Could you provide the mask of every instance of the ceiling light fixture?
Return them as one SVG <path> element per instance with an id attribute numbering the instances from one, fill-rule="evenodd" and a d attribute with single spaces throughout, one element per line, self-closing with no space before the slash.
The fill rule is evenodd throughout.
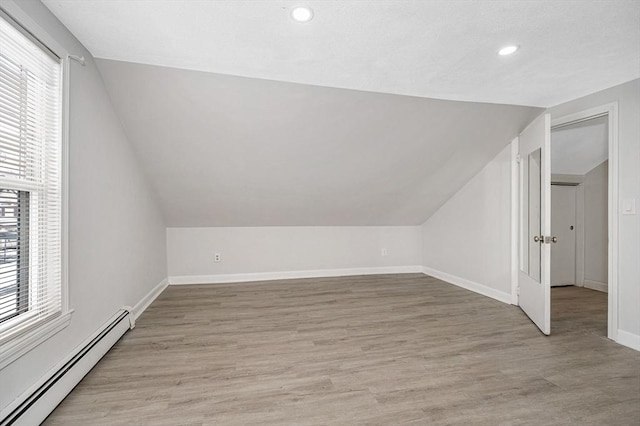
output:
<path id="1" fill-rule="evenodd" d="M 307 7 L 296 7 L 292 9 L 291 14 L 292 19 L 297 22 L 304 23 L 308 22 L 313 19 L 314 14 L 312 9 Z"/>
<path id="2" fill-rule="evenodd" d="M 498 55 L 503 56 L 511 55 L 512 54 L 516 52 L 519 48 L 519 46 L 515 45 L 512 45 L 504 47 L 498 51 Z"/>

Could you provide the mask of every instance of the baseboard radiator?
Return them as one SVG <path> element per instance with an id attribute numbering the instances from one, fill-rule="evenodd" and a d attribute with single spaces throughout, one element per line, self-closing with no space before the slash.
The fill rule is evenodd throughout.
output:
<path id="1" fill-rule="evenodd" d="M 60 367 L 49 373 L 48 378 L 21 397 L 18 405 L 12 409 L 8 415 L 0 421 L 0 426 L 19 425 L 31 426 L 41 424 L 46 418 L 83 378 L 125 333 L 135 325 L 133 315 L 130 308 L 123 308 L 105 325 L 99 331 L 80 346 L 71 357 L 62 363 Z"/>

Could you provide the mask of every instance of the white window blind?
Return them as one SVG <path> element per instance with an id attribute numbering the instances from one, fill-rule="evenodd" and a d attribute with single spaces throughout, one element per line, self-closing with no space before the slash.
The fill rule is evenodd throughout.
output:
<path id="1" fill-rule="evenodd" d="M 61 136 L 62 114 L 62 63 L 49 50 L 0 15 L 0 345 L 60 315 L 62 308 L 62 178 L 62 143 Z"/>

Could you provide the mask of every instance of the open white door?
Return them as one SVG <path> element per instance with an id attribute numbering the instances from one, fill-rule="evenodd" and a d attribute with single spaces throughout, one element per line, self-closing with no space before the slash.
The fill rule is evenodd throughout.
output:
<path id="1" fill-rule="evenodd" d="M 552 240 L 550 233 L 550 182 L 551 178 L 550 165 L 550 114 L 543 114 L 534 120 L 519 136 L 520 170 L 520 230 L 519 234 L 520 260 L 518 283 L 519 296 L 518 303 L 521 308 L 540 329 L 545 334 L 550 334 L 550 244 Z"/>

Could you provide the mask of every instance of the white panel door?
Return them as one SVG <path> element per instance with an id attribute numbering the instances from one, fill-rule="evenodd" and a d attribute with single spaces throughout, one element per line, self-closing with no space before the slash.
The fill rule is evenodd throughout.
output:
<path id="1" fill-rule="evenodd" d="M 543 114 L 534 120 L 519 136 L 520 170 L 520 231 L 519 235 L 520 259 L 520 266 L 518 287 L 519 293 L 518 303 L 522 309 L 544 334 L 550 334 L 550 245 L 551 241 L 550 216 L 550 114 Z"/>
<path id="2" fill-rule="evenodd" d="M 551 286 L 576 285 L 576 209 L 577 187 L 571 186 L 551 185 L 551 231 L 552 235 L 557 237 L 557 243 L 551 245 Z"/>

